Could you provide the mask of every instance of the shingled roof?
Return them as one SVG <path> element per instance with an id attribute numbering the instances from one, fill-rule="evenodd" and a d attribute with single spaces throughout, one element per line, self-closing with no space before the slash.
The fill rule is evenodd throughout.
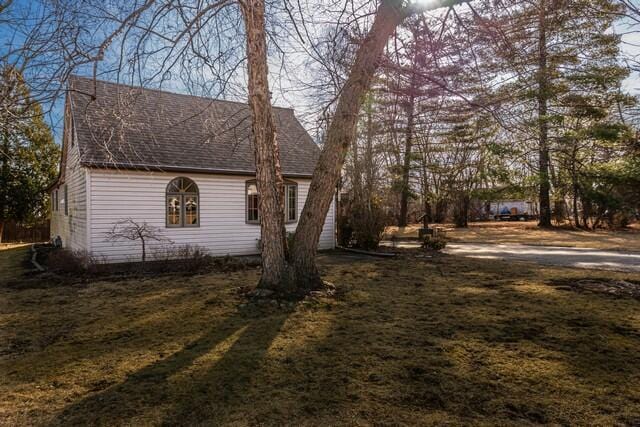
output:
<path id="1" fill-rule="evenodd" d="M 251 123 L 250 110 L 247 104 L 146 89 L 74 76 L 69 82 L 69 97 L 82 165 L 91 167 L 219 173 L 253 175 L 255 171 L 253 144 L 251 138 Z M 283 175 L 294 177 L 311 177 L 320 150 L 296 118 L 292 109 L 274 108 Z"/>

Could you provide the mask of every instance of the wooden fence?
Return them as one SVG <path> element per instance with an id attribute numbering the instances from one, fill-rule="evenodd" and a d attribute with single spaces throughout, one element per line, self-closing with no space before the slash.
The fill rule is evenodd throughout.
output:
<path id="1" fill-rule="evenodd" d="M 3 243 L 18 242 L 44 242 L 50 240 L 50 225 L 48 220 L 37 224 L 28 226 L 23 224 L 17 223 L 14 221 L 8 221 L 4 226 L 1 242 Z"/>

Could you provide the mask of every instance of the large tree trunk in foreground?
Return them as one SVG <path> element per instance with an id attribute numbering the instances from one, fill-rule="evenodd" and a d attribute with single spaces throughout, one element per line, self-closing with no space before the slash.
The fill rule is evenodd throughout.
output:
<path id="1" fill-rule="evenodd" d="M 286 239 L 284 219 L 284 189 L 279 157 L 279 150 L 276 138 L 276 130 L 269 92 L 264 7 L 264 0 L 242 0 L 240 4 L 246 28 L 247 46 L 249 103 L 252 115 L 252 130 L 255 153 L 256 177 L 259 201 L 261 240 L 262 275 L 258 286 L 282 293 L 290 292 L 286 256 Z"/>
<path id="2" fill-rule="evenodd" d="M 538 71 L 538 91 L 537 95 L 538 109 L 539 137 L 539 191 L 540 211 L 539 226 L 544 227 L 551 227 L 550 179 L 549 175 L 550 161 L 548 139 L 549 124 L 548 120 L 549 78 L 547 59 L 546 14 L 546 1 L 542 0 L 539 5 L 539 40 Z"/>
<path id="3" fill-rule="evenodd" d="M 328 130 L 324 146 L 312 178 L 309 193 L 296 230 L 291 259 L 296 285 L 300 291 L 321 288 L 322 282 L 315 261 L 317 247 L 325 218 L 329 209 L 345 158 L 348 149 L 351 145 L 354 137 L 358 114 L 375 72 L 379 65 L 379 60 L 389 37 L 406 16 L 400 0 L 382 2 L 377 11 L 374 23 L 364 41 L 359 48 L 347 81 L 342 89 L 336 110 Z"/>

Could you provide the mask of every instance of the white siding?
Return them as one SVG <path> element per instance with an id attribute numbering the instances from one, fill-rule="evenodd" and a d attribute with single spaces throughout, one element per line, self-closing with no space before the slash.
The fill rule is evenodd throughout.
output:
<path id="1" fill-rule="evenodd" d="M 59 235 L 62 240 L 63 247 L 75 250 L 88 250 L 87 246 L 86 221 L 87 217 L 86 176 L 86 169 L 79 164 L 79 158 L 78 145 L 74 144 L 66 147 L 66 162 L 63 162 L 65 169 L 63 175 L 65 180 L 58 187 L 53 189 L 53 191 L 58 191 L 58 210 L 52 210 L 50 232 L 52 239 Z M 66 184 L 68 195 L 68 215 L 65 215 L 65 209 L 64 188 Z"/>
<path id="2" fill-rule="evenodd" d="M 256 254 L 260 230 L 259 225 L 245 223 L 245 183 L 249 177 L 224 175 L 163 173 L 159 172 L 112 171 L 92 169 L 89 180 L 91 197 L 90 242 L 92 254 L 109 262 L 135 261 L 140 259 L 141 254 L 140 243 L 124 241 L 110 242 L 104 238 L 115 222 L 128 218 L 160 228 L 163 235 L 171 240 L 173 244 L 151 242 L 149 254 L 168 246 L 178 247 L 188 245 L 203 247 L 213 256 Z M 193 180 L 199 187 L 200 226 L 195 228 L 165 228 L 165 192 L 167 184 L 176 176 L 184 176 Z M 334 207 L 332 203 L 319 243 L 320 250 L 334 248 Z M 308 192 L 310 180 L 296 180 L 298 184 L 298 216 L 301 211 Z M 288 231 L 294 231 L 297 223 L 287 224 Z"/>

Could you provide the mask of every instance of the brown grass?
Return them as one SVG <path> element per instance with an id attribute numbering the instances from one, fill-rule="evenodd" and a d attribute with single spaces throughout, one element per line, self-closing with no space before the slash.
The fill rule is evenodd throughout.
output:
<path id="1" fill-rule="evenodd" d="M 531 245 L 543 245 L 628 251 L 640 251 L 640 229 L 636 226 L 623 231 L 616 231 L 600 230 L 595 232 L 591 231 L 575 230 L 560 228 L 544 229 L 538 228 L 535 222 L 486 222 L 484 223 L 471 223 L 468 228 L 456 228 L 451 225 L 444 225 L 449 240 L 455 242 L 478 243 L 519 243 Z M 399 237 L 417 237 L 418 230 L 422 225 L 412 225 L 400 229 L 396 227 L 388 227 L 385 233 L 389 236 L 395 235 Z"/>
<path id="2" fill-rule="evenodd" d="M 6 282 L 12 280 L 18 279 L 24 273 L 24 265 L 27 260 L 26 258 L 29 251 L 30 244 L 0 244 L 0 283 Z"/>
<path id="3" fill-rule="evenodd" d="M 581 271 L 441 256 L 430 259 L 381 259 L 324 255 L 321 260 L 325 277 L 337 285 L 337 297 L 303 302 L 291 309 L 243 307 L 235 288 L 257 283 L 258 270 L 185 277 L 167 275 L 153 279 L 51 287 L 47 282 L 0 287 L 0 422 L 7 425 L 80 424 L 125 425 L 193 424 L 272 425 L 333 425 L 534 424 L 539 423 L 600 425 L 640 423 L 640 301 L 557 289 L 554 281 L 597 277 L 639 281 L 638 274 Z"/>

